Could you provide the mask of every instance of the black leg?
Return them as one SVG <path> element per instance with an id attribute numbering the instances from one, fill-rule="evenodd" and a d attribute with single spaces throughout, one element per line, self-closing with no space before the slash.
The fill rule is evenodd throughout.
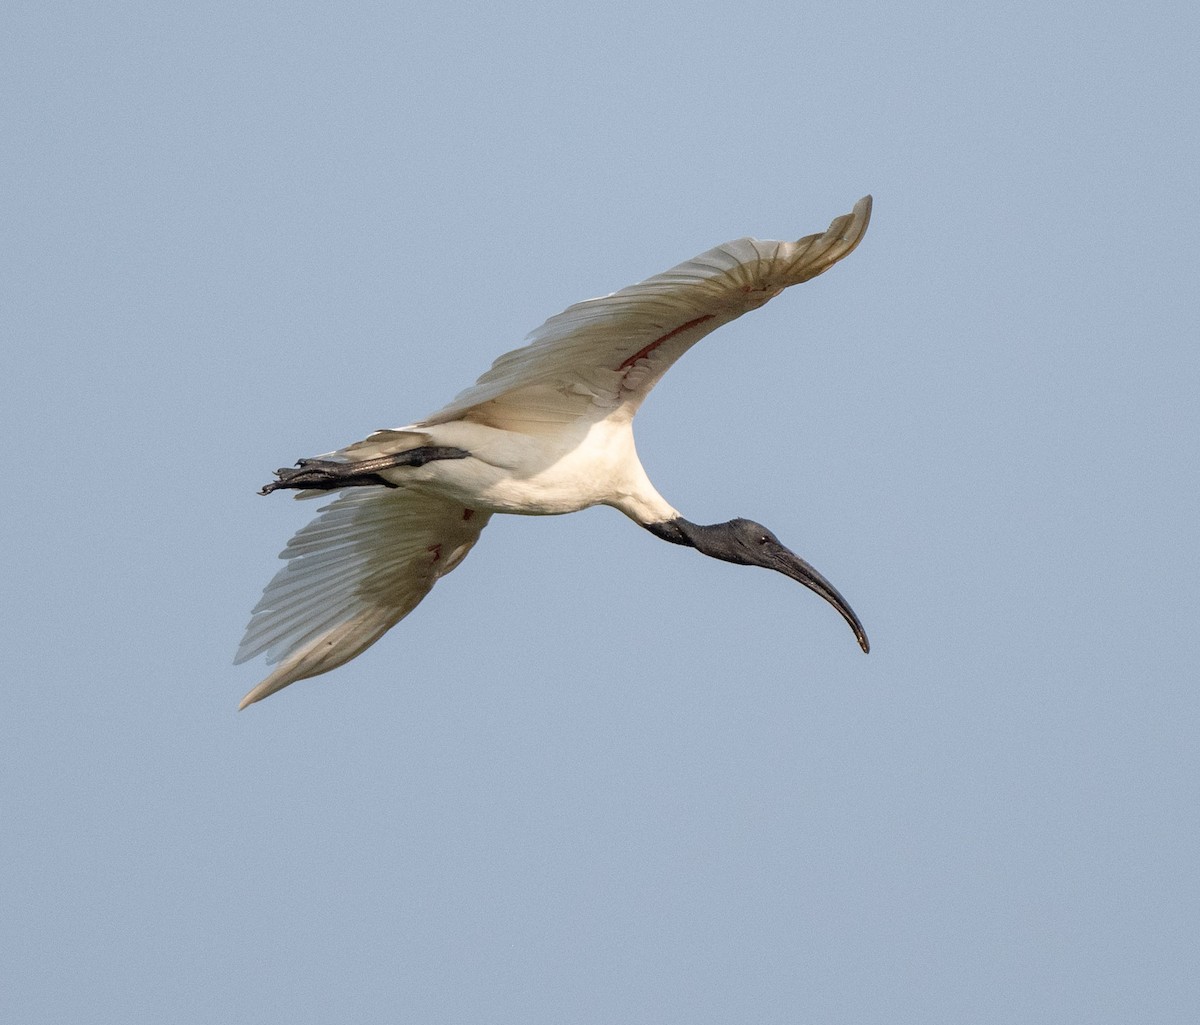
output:
<path id="1" fill-rule="evenodd" d="M 338 490 L 349 487 L 366 486 L 397 487 L 379 475 L 380 471 L 399 466 L 419 467 L 434 460 L 467 458 L 471 453 L 461 449 L 442 446 L 422 446 L 392 455 L 359 461 L 344 461 L 320 459 L 302 459 L 292 468 L 281 468 L 276 471 L 277 480 L 265 485 L 258 493 L 265 495 L 279 489 L 324 490 Z"/>

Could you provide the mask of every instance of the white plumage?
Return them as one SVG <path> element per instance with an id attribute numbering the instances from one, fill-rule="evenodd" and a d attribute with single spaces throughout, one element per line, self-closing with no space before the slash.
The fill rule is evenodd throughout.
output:
<path id="1" fill-rule="evenodd" d="M 279 666 L 243 699 L 242 708 L 298 680 L 324 673 L 352 659 L 410 612 L 441 577 L 461 563 L 493 513 L 561 514 L 600 504 L 611 505 L 651 529 L 680 518 L 649 482 L 634 448 L 632 419 L 651 388 L 682 354 L 708 333 L 768 301 L 785 288 L 817 276 L 853 250 L 867 229 L 872 201 L 867 196 L 823 232 L 794 242 L 742 239 L 719 246 L 664 273 L 610 295 L 575 304 L 532 333 L 526 346 L 500 356 L 481 378 L 442 409 L 409 427 L 380 431 L 325 458 L 341 463 L 380 461 L 428 447 L 463 451 L 464 455 L 378 469 L 379 486 L 349 488 L 292 538 L 280 557 L 287 560 L 256 607 L 237 655 L 238 663 L 263 654 Z M 322 492 L 301 490 L 298 497 L 312 497 Z"/>

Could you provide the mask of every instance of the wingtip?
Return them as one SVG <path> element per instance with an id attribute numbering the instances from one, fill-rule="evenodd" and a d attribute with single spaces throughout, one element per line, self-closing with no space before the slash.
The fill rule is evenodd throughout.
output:
<path id="1" fill-rule="evenodd" d="M 850 222 L 847 226 L 846 240 L 851 243 L 849 249 L 842 255 L 846 255 L 855 248 L 864 236 L 869 225 L 873 206 L 873 196 L 869 194 L 864 196 L 854 205 L 850 218 Z"/>
<path id="2" fill-rule="evenodd" d="M 239 712 L 253 704 L 258 702 L 282 689 L 295 681 L 296 677 L 288 674 L 289 665 L 284 665 L 273 672 L 247 693 L 242 699 L 238 707 Z"/>
<path id="3" fill-rule="evenodd" d="M 290 677 L 278 669 L 245 695 L 239 704 L 238 711 L 242 711 L 249 706 L 262 700 L 294 682 L 297 677 Z"/>
<path id="4" fill-rule="evenodd" d="M 824 232 L 807 236 L 795 242 L 794 261 L 790 268 L 788 284 L 797 284 L 820 275 L 854 251 L 863 239 L 869 225 L 873 201 L 872 196 L 868 195 L 861 198 L 854 206 L 851 212 L 836 217 Z"/>
<path id="5" fill-rule="evenodd" d="M 856 221 L 861 223 L 861 232 L 865 232 L 866 228 L 870 221 L 873 205 L 873 197 L 870 193 L 861 198 L 855 205 L 853 209 L 853 213 Z"/>
<path id="6" fill-rule="evenodd" d="M 854 206 L 851 212 L 834 219 L 823 239 L 829 244 L 825 254 L 828 266 L 843 259 L 855 250 L 865 235 L 870 222 L 873 200 L 872 196 L 868 194 L 860 199 Z"/>

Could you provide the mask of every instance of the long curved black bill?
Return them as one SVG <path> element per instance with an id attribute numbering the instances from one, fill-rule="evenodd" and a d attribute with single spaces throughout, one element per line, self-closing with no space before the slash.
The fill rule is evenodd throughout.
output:
<path id="1" fill-rule="evenodd" d="M 834 586 L 806 561 L 788 551 L 785 555 L 781 555 L 777 569 L 781 572 L 812 590 L 834 607 L 851 627 L 863 652 L 868 653 L 870 649 L 868 638 L 858 617 L 845 599 Z"/>

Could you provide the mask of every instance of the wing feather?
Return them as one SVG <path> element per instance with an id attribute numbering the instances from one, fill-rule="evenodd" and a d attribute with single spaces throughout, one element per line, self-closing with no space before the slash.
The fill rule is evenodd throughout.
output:
<path id="1" fill-rule="evenodd" d="M 239 663 L 264 654 L 279 667 L 244 697 L 243 708 L 296 681 L 324 673 L 354 658 L 417 606 L 440 577 L 451 571 L 472 547 L 491 515 L 480 511 L 468 517 L 460 504 L 407 489 L 366 488 L 345 492 L 290 540 L 281 555 L 287 564 L 274 576 L 255 608 L 235 660 Z"/>
<path id="2" fill-rule="evenodd" d="M 654 385 L 682 354 L 712 330 L 764 304 L 785 288 L 819 275 L 852 251 L 864 235 L 870 218 L 871 197 L 860 199 L 852 212 L 835 219 L 827 230 L 790 243 L 746 238 L 721 245 L 661 274 L 607 296 L 578 303 L 550 319 L 530 335 L 526 346 L 501 355 L 478 381 L 447 406 L 414 426 L 429 426 L 461 418 L 508 429 L 552 429 L 586 415 L 607 415 L 622 406 L 631 418 Z"/>

